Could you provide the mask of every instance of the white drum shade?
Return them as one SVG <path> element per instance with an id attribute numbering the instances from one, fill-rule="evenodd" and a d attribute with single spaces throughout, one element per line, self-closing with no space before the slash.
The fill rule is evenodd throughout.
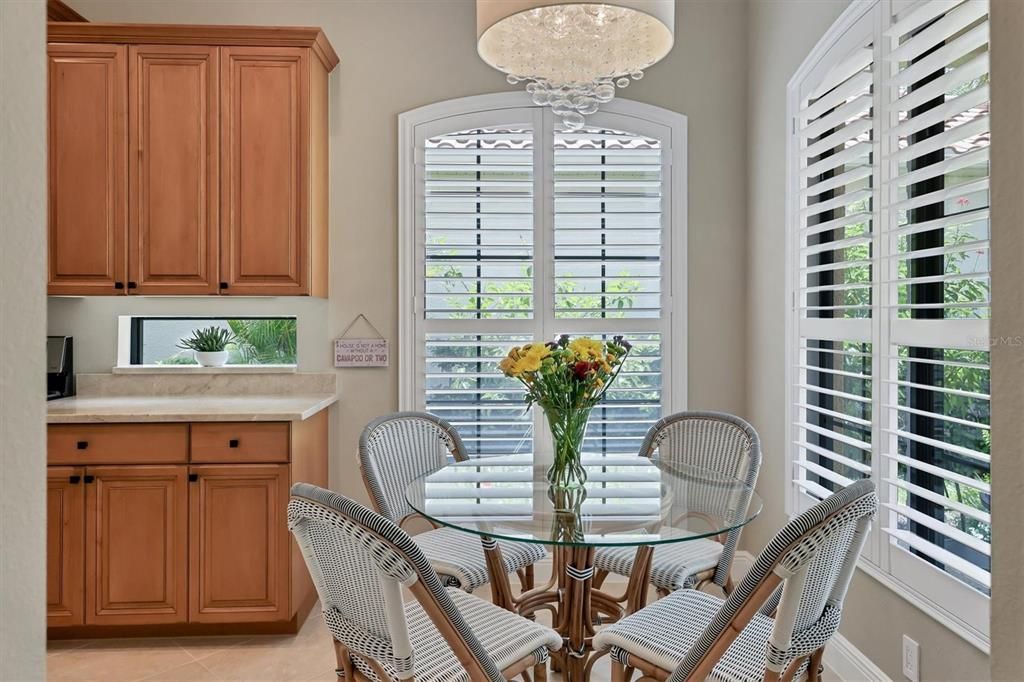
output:
<path id="1" fill-rule="evenodd" d="M 585 84 L 638 73 L 665 57 L 672 47 L 674 38 L 674 0 L 622 0 L 606 3 L 572 3 L 537 0 L 477 0 L 478 53 L 483 60 L 494 68 L 522 79 L 542 80 L 552 85 Z"/>

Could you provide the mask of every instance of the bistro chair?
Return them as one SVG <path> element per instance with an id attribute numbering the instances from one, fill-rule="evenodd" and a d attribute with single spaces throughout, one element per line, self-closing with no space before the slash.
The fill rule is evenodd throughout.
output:
<path id="1" fill-rule="evenodd" d="M 735 416 L 713 412 L 681 412 L 663 418 L 650 428 L 640 448 L 639 455 L 672 463 L 700 467 L 743 481 L 753 488 L 757 480 L 762 458 L 758 434 L 747 422 Z M 670 544 L 655 547 L 651 560 L 650 581 L 662 596 L 685 587 L 699 587 L 712 582 L 720 586 L 727 595 L 732 589 L 731 567 L 742 529 L 736 528 L 719 540 L 708 538 Z M 624 546 L 599 548 L 595 556 L 595 586 L 599 587 L 610 573 L 628 577 L 633 572 L 636 548 Z"/>
<path id="2" fill-rule="evenodd" d="M 873 483 L 863 479 L 839 491 L 786 524 L 761 553 L 748 573 L 726 600 L 693 589 L 679 590 L 596 634 L 594 648 L 611 652 L 613 682 L 628 682 L 635 668 L 648 678 L 678 682 L 709 679 L 729 682 L 790 681 L 807 672 L 810 682 L 819 681 L 824 647 L 839 627 L 843 602 L 858 558 L 878 505 Z"/>
<path id="3" fill-rule="evenodd" d="M 320 599 L 323 616 L 334 639 L 340 678 L 378 682 L 409 679 L 478 682 L 504 680 L 533 671 L 537 680 L 546 680 L 546 663 L 551 652 L 561 647 L 561 637 L 554 631 L 453 587 L 446 588 L 414 540 L 394 522 L 343 496 L 307 483 L 294 484 L 288 508 L 288 524 L 301 550 Z M 414 599 L 406 599 L 404 587 Z"/>
<path id="4" fill-rule="evenodd" d="M 466 461 L 468 457 L 458 432 L 446 421 L 428 413 L 412 412 L 399 412 L 375 419 L 365 427 L 359 442 L 359 452 L 362 475 L 375 511 L 400 526 L 411 517 L 418 516 L 406 501 L 405 492 L 408 485 L 418 477 L 432 472 L 446 465 L 450 456 L 457 461 Z M 431 523 L 432 529 L 414 536 L 414 540 L 446 585 L 459 587 L 469 592 L 487 583 L 489 579 L 482 539 L 464 532 Z M 547 552 L 542 545 L 497 540 L 506 573 L 518 573 L 523 591 L 533 588 L 535 563 L 547 557 Z"/>

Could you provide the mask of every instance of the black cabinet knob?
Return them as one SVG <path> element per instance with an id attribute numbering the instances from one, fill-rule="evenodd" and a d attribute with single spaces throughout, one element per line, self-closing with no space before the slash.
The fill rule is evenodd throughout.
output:
<path id="1" fill-rule="evenodd" d="M 69 476 L 69 483 L 74 484 L 78 484 L 81 480 L 81 476 L 79 475 L 73 475 Z"/>
<path id="2" fill-rule="evenodd" d="M 227 287 L 229 286 L 227 282 L 220 282 L 219 284 L 219 288 L 222 290 L 229 288 Z"/>
<path id="3" fill-rule="evenodd" d="M 239 446 L 239 440 L 237 439 L 230 439 L 229 442 L 229 447 L 232 448 L 238 448 Z"/>
<path id="4" fill-rule="evenodd" d="M 189 482 L 197 482 L 199 478 L 199 475 L 195 473 L 190 473 L 189 475 L 188 473 L 188 478 Z"/>
<path id="5" fill-rule="evenodd" d="M 77 441 L 76 446 L 78 450 L 84 450 L 88 448 L 88 441 Z"/>
<path id="6" fill-rule="evenodd" d="M 133 281 L 129 281 L 127 284 L 127 288 L 130 289 L 135 289 L 138 287 L 137 283 Z"/>
<path id="7" fill-rule="evenodd" d="M 95 479 L 93 475 L 88 475 L 88 474 L 84 476 L 84 483 L 88 484 L 93 483 Z"/>
<path id="8" fill-rule="evenodd" d="M 114 282 L 114 288 L 118 290 L 120 290 L 124 289 L 124 283 L 119 281 L 115 281 L 117 282 Z"/>

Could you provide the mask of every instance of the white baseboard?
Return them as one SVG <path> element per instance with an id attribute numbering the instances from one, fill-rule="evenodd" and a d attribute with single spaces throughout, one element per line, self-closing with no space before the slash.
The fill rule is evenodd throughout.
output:
<path id="1" fill-rule="evenodd" d="M 893 682 L 890 678 L 872 661 L 840 634 L 836 632 L 825 649 L 824 662 L 834 677 L 843 682 Z M 747 551 L 738 551 L 735 556 L 733 566 L 734 580 L 740 580 L 753 564 L 755 557 Z"/>
<path id="2" fill-rule="evenodd" d="M 890 678 L 872 661 L 840 634 L 836 632 L 825 649 L 824 663 L 838 679 L 844 682 L 893 682 Z"/>

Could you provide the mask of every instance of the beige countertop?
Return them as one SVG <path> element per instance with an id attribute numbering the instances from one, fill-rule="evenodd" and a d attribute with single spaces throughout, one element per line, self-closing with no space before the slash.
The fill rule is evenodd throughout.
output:
<path id="1" fill-rule="evenodd" d="M 337 394 L 316 393 L 312 394 L 260 395 L 170 395 L 148 396 L 131 395 L 113 396 L 79 396 L 47 402 L 47 422 L 51 424 L 72 423 L 153 422 L 270 421 L 298 421 L 307 419 L 337 401 Z"/>

